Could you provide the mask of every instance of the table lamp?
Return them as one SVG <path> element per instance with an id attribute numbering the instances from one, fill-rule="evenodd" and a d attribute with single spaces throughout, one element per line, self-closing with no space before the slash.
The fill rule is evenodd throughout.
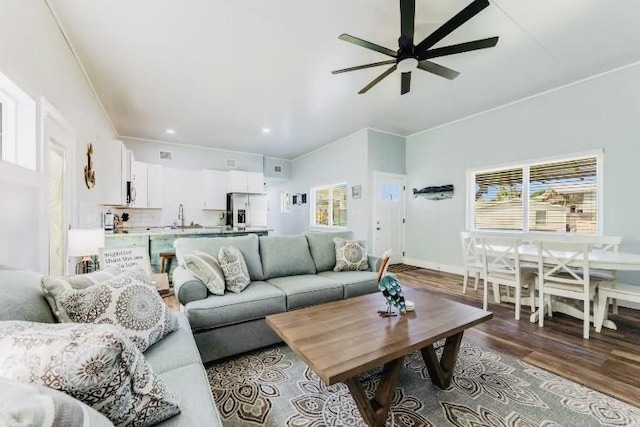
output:
<path id="1" fill-rule="evenodd" d="M 95 271 L 96 266 L 92 257 L 98 254 L 98 249 L 104 247 L 105 238 L 104 237 L 104 231 L 101 227 L 97 229 L 72 229 L 68 231 L 68 257 L 83 257 L 76 265 L 76 274 L 85 273 Z"/>

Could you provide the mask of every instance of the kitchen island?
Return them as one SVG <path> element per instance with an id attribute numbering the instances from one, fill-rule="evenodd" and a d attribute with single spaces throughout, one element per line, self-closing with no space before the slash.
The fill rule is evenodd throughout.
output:
<path id="1" fill-rule="evenodd" d="M 160 272 L 161 262 L 159 255 L 162 252 L 174 252 L 173 243 L 177 238 L 186 237 L 192 238 L 207 237 L 225 237 L 238 236 L 250 234 L 256 234 L 259 236 L 268 235 L 270 229 L 259 227 L 248 227 L 244 229 L 237 229 L 221 226 L 219 227 L 186 227 L 182 228 L 156 227 L 136 227 L 120 228 L 112 232 L 105 230 L 105 247 L 143 246 L 147 248 L 149 254 L 152 271 L 158 273 Z M 173 261 L 170 265 L 171 273 L 177 266 L 177 262 Z"/>

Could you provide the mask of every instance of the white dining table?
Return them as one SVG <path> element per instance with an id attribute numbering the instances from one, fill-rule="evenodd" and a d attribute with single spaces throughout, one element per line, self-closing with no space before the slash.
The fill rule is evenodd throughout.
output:
<path id="1" fill-rule="evenodd" d="M 589 268 L 594 269 L 613 271 L 640 271 L 640 254 L 635 253 L 619 252 L 599 250 L 594 250 L 589 253 Z M 583 319 L 583 312 L 571 305 L 553 298 L 552 303 L 552 308 L 553 312 L 557 312 L 581 319 Z M 524 244 L 519 247 L 519 254 L 521 262 L 534 263 L 538 263 L 538 253 L 537 246 L 532 244 Z M 551 251 L 550 256 L 543 257 L 543 261 L 547 264 L 551 265 L 559 261 L 569 260 L 576 253 L 572 252 L 555 251 Z M 492 245 L 488 253 L 504 253 L 507 251 L 507 247 Z M 615 330 L 617 326 L 605 316 L 602 326 Z M 569 262 L 567 266 L 581 266 L 582 256 L 575 258 L 574 262 Z M 537 322 L 540 308 L 530 315 L 530 322 Z M 497 301 L 504 300 L 514 302 L 513 298 L 496 296 L 495 297 Z M 477 245 L 478 252 L 483 250 L 481 245 Z M 494 295 L 496 291 L 496 287 L 494 287 Z"/>

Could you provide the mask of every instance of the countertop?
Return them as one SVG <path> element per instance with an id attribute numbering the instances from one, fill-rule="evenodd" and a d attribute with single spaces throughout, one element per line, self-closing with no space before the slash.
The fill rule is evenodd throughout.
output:
<path id="1" fill-rule="evenodd" d="M 261 227 L 247 227 L 243 229 L 234 229 L 230 227 L 220 226 L 213 226 L 211 227 L 187 227 L 183 228 L 157 227 L 135 227 L 119 228 L 113 231 L 105 231 L 105 237 L 114 236 L 136 236 L 147 235 L 151 236 L 160 235 L 182 235 L 205 234 L 227 234 L 246 233 L 265 232 L 272 231 L 272 229 Z"/>

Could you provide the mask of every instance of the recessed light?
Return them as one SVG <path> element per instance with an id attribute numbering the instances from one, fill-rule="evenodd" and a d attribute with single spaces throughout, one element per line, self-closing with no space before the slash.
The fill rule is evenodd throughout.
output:
<path id="1" fill-rule="evenodd" d="M 271 132 L 271 129 L 269 128 L 264 127 L 266 128 L 262 128 L 262 133 L 263 133 L 267 134 Z"/>
<path id="2" fill-rule="evenodd" d="M 176 133 L 174 129 L 166 129 L 166 133 L 172 135 L 174 135 Z"/>

